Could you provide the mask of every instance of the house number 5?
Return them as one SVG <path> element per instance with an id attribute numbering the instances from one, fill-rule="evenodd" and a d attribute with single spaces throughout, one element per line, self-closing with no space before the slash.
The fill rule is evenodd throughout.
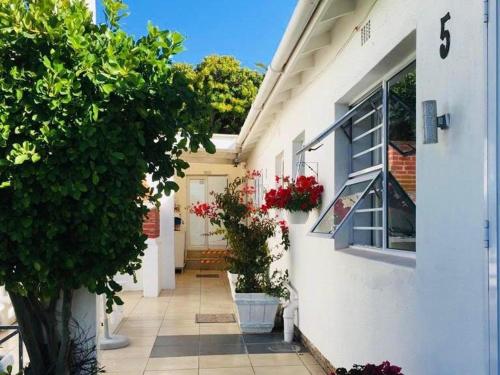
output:
<path id="1" fill-rule="evenodd" d="M 440 38 L 443 42 L 440 46 L 440 55 L 442 59 L 444 59 L 448 56 L 450 48 L 451 38 L 450 30 L 446 29 L 446 24 L 451 18 L 449 11 L 446 15 L 441 18 L 441 27 Z"/>

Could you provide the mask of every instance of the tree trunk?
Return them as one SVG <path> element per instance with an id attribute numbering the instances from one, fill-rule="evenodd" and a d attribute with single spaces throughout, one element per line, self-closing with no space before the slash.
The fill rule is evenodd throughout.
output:
<path id="1" fill-rule="evenodd" d="M 32 294 L 24 296 L 10 292 L 10 296 L 30 361 L 30 365 L 25 370 L 25 375 L 69 375 L 71 364 L 71 339 L 70 330 L 72 295 L 72 290 L 61 290 L 61 298 L 54 298 L 44 303 L 40 301 L 38 297 Z"/>

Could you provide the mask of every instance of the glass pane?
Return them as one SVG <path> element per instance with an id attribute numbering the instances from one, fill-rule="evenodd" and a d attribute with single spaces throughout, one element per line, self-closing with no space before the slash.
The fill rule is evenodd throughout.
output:
<path id="1" fill-rule="evenodd" d="M 382 180 L 380 177 L 373 185 L 373 186 L 368 193 L 357 206 L 355 212 L 353 219 L 353 225 L 352 244 L 355 245 L 367 246 L 381 248 L 383 245 L 383 232 L 382 187 Z"/>
<path id="2" fill-rule="evenodd" d="M 226 187 L 228 182 L 227 176 L 209 176 L 207 179 L 209 196 L 208 194 L 208 203 L 215 203 L 215 197 L 209 193 L 213 192 L 218 193 L 222 193 Z M 208 236 L 208 244 L 209 248 L 218 248 L 223 249 L 227 247 L 227 242 L 222 234 L 212 235 Z M 212 233 L 218 229 L 218 226 L 211 224 L 207 218 L 208 228 L 208 233 Z"/>
<path id="3" fill-rule="evenodd" d="M 206 222 L 204 218 L 199 217 L 192 213 L 190 213 L 188 226 L 189 230 L 189 245 L 197 247 L 204 246 L 205 248 L 207 239 L 206 232 Z M 206 201 L 206 194 L 205 179 L 190 179 L 189 182 L 189 206 Z"/>
<path id="4" fill-rule="evenodd" d="M 387 182 L 388 194 L 388 229 L 389 247 L 402 250 L 415 251 L 416 240 L 415 242 L 416 230 L 415 220 L 416 212 L 416 207 L 414 202 L 404 189 L 398 182 L 393 175 L 389 173 Z"/>
<path id="5" fill-rule="evenodd" d="M 388 247 L 396 249 L 415 251 L 415 230 L 416 174 L 416 81 L 415 62 L 388 82 L 388 96 L 387 100 L 388 106 L 388 144 L 387 149 L 388 173 L 388 202 L 387 206 L 388 224 Z"/>
<path id="6" fill-rule="evenodd" d="M 381 92 L 378 92 L 363 103 L 358 111 L 352 118 L 349 126 L 352 139 L 352 172 L 356 172 L 382 163 L 382 148 L 377 148 L 360 156 L 356 156 L 367 150 L 382 144 L 382 127 L 376 128 L 383 123 L 382 102 L 382 97 Z"/>
<path id="7" fill-rule="evenodd" d="M 333 234 L 339 225 L 351 212 L 353 208 L 359 201 L 362 197 L 363 194 L 373 182 L 375 178 L 365 180 L 345 186 L 319 222 L 313 230 L 313 233 L 328 234 Z"/>

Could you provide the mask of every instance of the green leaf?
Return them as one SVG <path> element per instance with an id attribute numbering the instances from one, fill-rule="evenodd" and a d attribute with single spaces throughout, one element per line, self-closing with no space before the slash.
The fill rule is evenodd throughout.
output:
<path id="1" fill-rule="evenodd" d="M 114 85 L 110 84 L 105 84 L 101 86 L 102 89 L 105 94 L 110 94 L 114 89 Z"/>
<path id="2" fill-rule="evenodd" d="M 92 176 L 92 181 L 94 185 L 97 185 L 98 184 L 100 179 L 99 178 L 98 174 L 95 171 Z"/>
<path id="3" fill-rule="evenodd" d="M 39 272 L 41 269 L 42 268 L 40 263 L 36 261 L 33 264 L 33 265 L 35 269 L 35 270 Z"/>
<path id="4" fill-rule="evenodd" d="M 112 156 L 114 159 L 123 160 L 125 159 L 125 155 L 123 153 L 119 152 L 112 152 Z"/>
<path id="5" fill-rule="evenodd" d="M 32 155 L 31 159 L 33 163 L 34 163 L 38 162 L 41 158 L 42 157 L 38 154 L 36 153 Z"/>
<path id="6" fill-rule="evenodd" d="M 0 184 L 0 189 L 6 188 L 11 186 L 11 182 L 9 181 L 5 181 L 1 183 Z"/>
<path id="7" fill-rule="evenodd" d="M 14 162 L 15 165 L 20 165 L 22 164 L 29 159 L 29 156 L 25 154 L 23 154 L 15 157 Z"/>

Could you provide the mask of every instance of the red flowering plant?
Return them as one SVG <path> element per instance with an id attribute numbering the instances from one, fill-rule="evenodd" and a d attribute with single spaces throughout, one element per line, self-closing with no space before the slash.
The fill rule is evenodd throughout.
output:
<path id="1" fill-rule="evenodd" d="M 275 189 L 269 190 L 265 195 L 265 204 L 267 208 L 285 209 L 292 212 L 299 211 L 308 212 L 317 207 L 321 204 L 321 196 L 324 190 L 323 186 L 319 184 L 314 176 L 298 176 L 296 180 L 291 179 L 287 176 L 281 178 L 276 175 L 276 182 L 281 184 Z"/>
<path id="2" fill-rule="evenodd" d="M 401 367 L 396 366 L 387 361 L 383 361 L 380 365 L 369 364 L 363 365 L 354 365 L 352 369 L 348 371 L 344 368 L 339 368 L 331 375 L 404 375 L 401 371 Z"/>
<path id="3" fill-rule="evenodd" d="M 250 171 L 243 177 L 239 177 L 227 185 L 222 193 L 211 193 L 214 197 L 214 203 L 199 203 L 191 207 L 190 212 L 201 217 L 208 218 L 212 224 L 219 228 L 213 234 L 223 234 L 228 241 L 231 249 L 227 258 L 230 271 L 238 275 L 236 291 L 240 293 L 264 293 L 275 296 L 288 298 L 288 291 L 285 285 L 288 279 L 288 271 L 271 271 L 271 264 L 282 257 L 283 251 L 288 249 L 290 245 L 288 228 L 285 221 L 278 221 L 275 217 L 271 217 L 266 207 L 255 207 L 252 199 L 254 191 L 251 181 L 258 176 L 258 172 Z M 279 238 L 279 243 L 272 249 L 268 244 L 268 239 L 276 236 Z"/>

